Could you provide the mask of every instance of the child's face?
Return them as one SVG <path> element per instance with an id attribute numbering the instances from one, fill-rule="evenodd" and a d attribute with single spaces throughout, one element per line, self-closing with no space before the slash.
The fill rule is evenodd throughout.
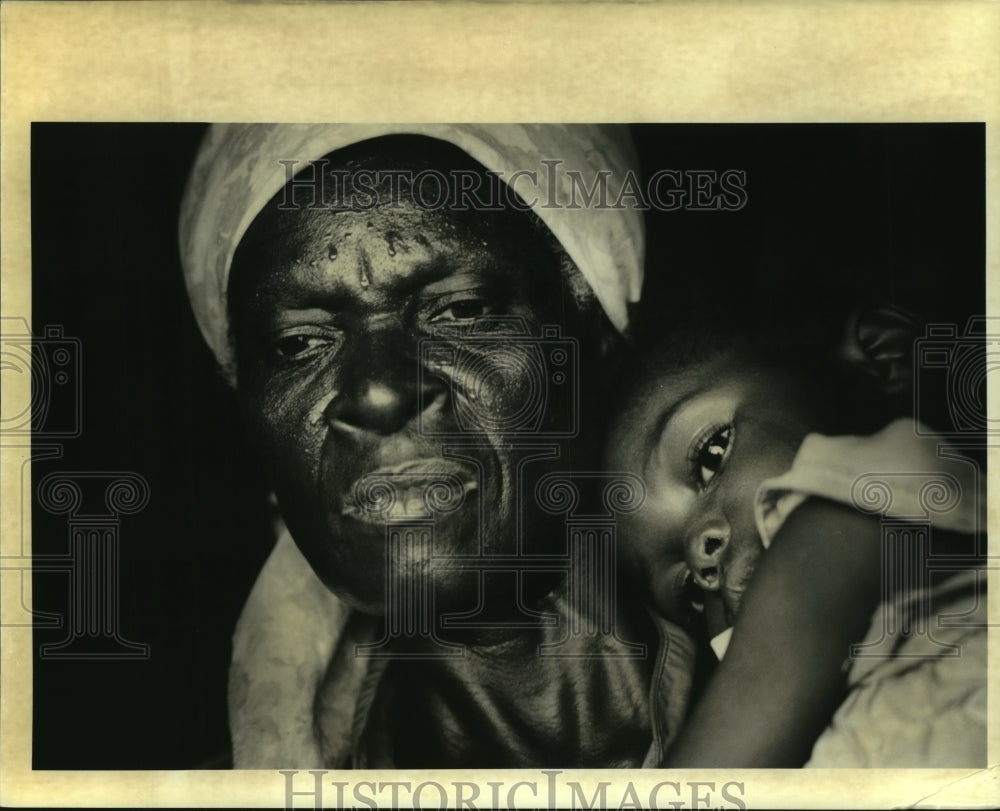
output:
<path id="1" fill-rule="evenodd" d="M 742 361 L 728 352 L 679 372 L 643 377 L 629 398 L 629 405 L 612 421 L 606 457 L 607 469 L 634 472 L 643 478 L 647 492 L 643 507 L 619 520 L 618 538 L 629 573 L 644 586 L 654 607 L 666 617 L 679 618 L 681 587 L 689 569 L 701 588 L 721 595 L 727 621 L 731 624 L 762 547 L 754 517 L 754 496 L 760 482 L 788 470 L 802 440 L 813 424 L 801 390 L 797 390 L 789 375 Z"/>

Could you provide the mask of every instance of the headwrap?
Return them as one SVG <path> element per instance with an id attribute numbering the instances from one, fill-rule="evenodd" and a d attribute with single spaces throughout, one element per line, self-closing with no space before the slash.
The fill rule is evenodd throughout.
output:
<path id="1" fill-rule="evenodd" d="M 612 324 L 623 332 L 628 322 L 627 303 L 640 300 L 644 254 L 644 231 L 641 211 L 633 207 L 611 208 L 621 194 L 627 173 L 637 170 L 635 155 L 627 127 L 582 125 L 298 124 L 213 124 L 201 144 L 182 201 L 180 217 L 180 251 L 188 293 L 201 332 L 223 368 L 232 368 L 226 301 L 230 268 L 236 248 L 257 215 L 288 181 L 283 161 L 296 160 L 299 171 L 333 151 L 370 139 L 391 134 L 425 135 L 456 145 L 490 171 L 499 173 L 523 199 L 553 234 L 589 284 Z M 607 195 L 597 194 L 588 204 L 586 192 L 599 182 L 605 184 Z M 575 198 L 577 207 L 567 207 Z"/>

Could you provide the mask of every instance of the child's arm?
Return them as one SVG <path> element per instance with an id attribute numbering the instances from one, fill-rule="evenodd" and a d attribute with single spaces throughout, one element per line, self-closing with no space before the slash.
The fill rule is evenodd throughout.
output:
<path id="1" fill-rule="evenodd" d="M 843 699 L 849 646 L 864 637 L 881 593 L 881 533 L 878 519 L 858 513 L 849 507 L 820 499 L 810 499 L 791 514 L 762 558 L 747 592 L 728 650 L 663 765 L 669 767 L 799 767 L 808 759 L 813 745 Z"/>

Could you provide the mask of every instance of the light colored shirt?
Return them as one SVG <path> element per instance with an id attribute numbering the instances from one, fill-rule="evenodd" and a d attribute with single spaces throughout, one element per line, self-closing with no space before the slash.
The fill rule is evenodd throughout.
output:
<path id="1" fill-rule="evenodd" d="M 970 562 L 936 585 L 925 584 L 887 597 L 875 610 L 868 633 L 845 661 L 847 696 L 815 744 L 807 768 L 933 768 L 986 766 L 986 630 L 987 626 L 985 570 Z M 882 517 L 897 543 L 913 542 L 917 535 L 901 527 L 919 525 L 975 535 L 985 532 L 985 480 L 977 465 L 910 420 L 898 420 L 869 437 L 808 435 L 788 472 L 762 483 L 756 494 L 756 525 L 766 549 L 791 513 L 809 497 L 827 498 Z M 721 660 L 733 631 L 732 627 L 710 642 Z"/>
<path id="2" fill-rule="evenodd" d="M 791 513 L 810 497 L 825 498 L 888 519 L 909 520 L 925 523 L 934 528 L 970 534 L 985 527 L 985 502 L 980 473 L 973 461 L 947 449 L 943 439 L 909 419 L 898 419 L 871 436 L 830 436 L 811 434 L 805 438 L 790 468 L 786 473 L 762 482 L 755 495 L 755 520 L 762 544 L 767 550 Z M 709 644 L 721 661 L 733 633 L 730 627 L 714 637 Z"/>

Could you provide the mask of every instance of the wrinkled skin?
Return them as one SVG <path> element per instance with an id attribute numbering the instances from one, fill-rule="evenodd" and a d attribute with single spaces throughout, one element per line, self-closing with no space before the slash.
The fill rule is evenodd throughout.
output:
<path id="1" fill-rule="evenodd" d="M 384 612 L 386 566 L 385 519 L 429 515 L 420 494 L 436 481 L 448 504 L 435 515 L 434 556 L 516 553 L 518 520 L 524 521 L 523 549 L 535 553 L 564 548 L 561 525 L 533 511 L 533 483 L 546 469 L 593 466 L 593 454 L 579 443 L 559 442 L 556 459 L 524 466 L 526 499 L 515 493 L 519 464 L 533 452 L 512 448 L 520 407 L 536 398 L 542 374 L 552 390 L 548 351 L 538 340 L 542 324 L 558 324 L 564 336 L 579 331 L 551 246 L 522 214 L 423 210 L 404 192 L 401 199 L 390 200 L 384 187 L 376 207 L 361 211 L 278 210 L 275 200 L 253 222 L 234 259 L 229 298 L 238 360 L 238 394 L 253 440 L 258 443 L 289 529 L 315 571 L 336 594 L 369 613 Z M 450 569 L 440 556 L 431 564 L 416 546 L 393 557 L 399 577 L 414 579 L 432 564 L 437 605 L 469 607 L 478 599 L 478 574 Z M 388 512 L 360 497 L 374 476 L 394 482 L 397 500 Z M 546 429 L 557 432 L 570 426 L 565 402 L 545 409 Z M 445 460 L 444 444 L 470 446 Z M 436 351 L 420 350 L 420 341 L 437 336 Z M 523 327 L 529 339 L 517 340 Z"/>
<path id="2" fill-rule="evenodd" d="M 376 206 L 366 211 L 278 210 L 274 200 L 251 226 L 234 256 L 229 292 L 240 405 L 292 535 L 318 576 L 340 597 L 371 615 L 386 612 L 386 563 L 401 585 L 424 589 L 431 569 L 435 633 L 468 647 L 463 658 L 392 661 L 374 699 L 365 740 L 387 741 L 388 756 L 376 745 L 368 762 L 371 767 L 639 766 L 650 742 L 648 695 L 653 659 L 618 659 L 612 637 L 577 642 L 579 658 L 539 658 L 539 644 L 559 642 L 568 626 L 570 610 L 557 573 L 463 572 L 447 564 L 455 556 L 567 553 L 564 517 L 542 514 L 533 496 L 538 478 L 551 470 L 595 470 L 599 453 L 606 322 L 598 311 L 582 307 L 567 286 L 549 238 L 522 213 L 424 211 L 405 195 L 393 204 L 383 190 Z M 385 520 L 434 518 L 433 558 L 417 546 L 402 546 L 387 556 Z M 655 633 L 641 613 L 622 611 L 617 626 L 624 638 L 655 645 Z M 475 610 L 488 627 L 448 630 L 439 623 L 443 612 Z M 396 503 L 379 502 L 372 475 L 396 486 Z M 524 624 L 524 607 L 559 618 L 559 625 Z M 565 374 L 579 396 L 561 397 L 557 374 Z M 562 337 L 555 343 L 538 338 L 544 325 L 556 325 Z M 554 350 L 566 348 L 573 340 L 580 368 Z M 445 500 L 426 505 L 419 495 L 430 486 Z M 418 634 L 403 644 L 420 646 L 428 640 Z M 386 161 L 392 151 L 379 147 L 377 160 Z"/>

